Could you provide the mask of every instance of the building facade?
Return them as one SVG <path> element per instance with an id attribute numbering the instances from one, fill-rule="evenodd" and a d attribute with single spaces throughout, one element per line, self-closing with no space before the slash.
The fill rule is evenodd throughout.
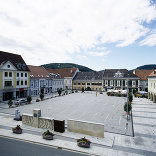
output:
<path id="1" fill-rule="evenodd" d="M 148 98 L 155 102 L 156 102 L 156 70 L 154 70 L 148 77 Z"/>
<path id="2" fill-rule="evenodd" d="M 91 91 L 89 90 L 96 91 L 102 91 L 103 89 L 103 72 L 78 72 L 73 80 L 73 89 L 76 90 L 82 90 L 83 87 L 86 90 Z"/>
<path id="3" fill-rule="evenodd" d="M 126 90 L 127 88 L 127 84 L 128 84 L 129 92 L 133 92 L 133 90 L 139 91 L 140 82 L 140 78 L 127 70 L 128 69 L 106 69 L 104 70 L 103 81 L 103 85 L 104 91 L 106 91 L 110 89 L 117 89 Z M 128 80 L 128 83 L 127 82 Z"/>
<path id="4" fill-rule="evenodd" d="M 0 51 L 0 101 L 6 101 L 10 99 L 13 99 L 26 97 L 29 95 L 30 83 L 30 72 L 26 64 L 23 59 L 20 55 Z"/>
<path id="5" fill-rule="evenodd" d="M 154 69 L 152 70 L 135 70 L 132 72 L 140 78 L 140 91 L 144 91 L 148 92 L 148 81 L 147 77 L 154 71 Z"/>
<path id="6" fill-rule="evenodd" d="M 77 73 L 78 71 L 79 73 L 79 69 L 77 68 L 70 68 L 56 69 L 52 69 L 48 68 L 46 69 L 49 73 L 53 73 L 57 75 L 59 75 L 57 74 L 61 75 L 62 78 L 64 78 L 64 89 L 67 90 L 72 90 L 72 82 L 74 78 Z"/>
<path id="7" fill-rule="evenodd" d="M 63 82 L 64 84 L 64 79 L 63 79 L 58 75 L 52 73 L 48 73 L 47 70 L 42 67 L 29 65 L 28 67 L 31 73 L 30 74 L 30 86 L 31 96 L 36 96 L 40 94 L 40 93 L 47 94 L 54 92 L 55 92 L 59 89 L 63 89 L 64 85 Z"/>

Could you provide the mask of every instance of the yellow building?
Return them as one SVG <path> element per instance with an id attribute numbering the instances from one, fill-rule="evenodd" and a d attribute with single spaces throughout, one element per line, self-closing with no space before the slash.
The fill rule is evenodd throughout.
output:
<path id="1" fill-rule="evenodd" d="M 14 99 L 18 98 L 27 97 L 28 94 L 29 96 L 30 82 L 30 72 L 26 64 L 20 55 L 14 54 L 9 53 L 0 51 L 0 101 L 5 101 L 10 99 Z"/>
<path id="2" fill-rule="evenodd" d="M 73 90 L 82 90 L 83 87 L 86 90 L 91 91 L 89 90 L 96 91 L 103 91 L 103 83 L 102 79 L 103 75 L 103 72 L 78 72 L 74 79 L 73 80 Z"/>
<path id="3" fill-rule="evenodd" d="M 148 98 L 155 102 L 156 102 L 156 70 L 154 71 L 149 75 L 148 80 Z"/>

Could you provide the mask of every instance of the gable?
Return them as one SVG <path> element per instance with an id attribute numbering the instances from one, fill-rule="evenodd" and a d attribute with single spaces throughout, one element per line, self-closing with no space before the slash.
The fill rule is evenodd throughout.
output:
<path id="1" fill-rule="evenodd" d="M 17 68 L 9 61 L 7 61 L 7 62 L 3 64 L 0 68 L 0 69 L 7 70 L 17 70 Z"/>

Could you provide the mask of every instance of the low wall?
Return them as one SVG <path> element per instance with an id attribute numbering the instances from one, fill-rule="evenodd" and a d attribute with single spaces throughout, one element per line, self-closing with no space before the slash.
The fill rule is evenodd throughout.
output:
<path id="1" fill-rule="evenodd" d="M 26 124 L 26 125 L 38 128 L 48 129 L 53 130 L 54 128 L 54 119 L 43 117 L 37 117 L 39 118 L 32 116 L 34 115 L 28 114 L 23 114 L 22 117 L 22 124 Z"/>
<path id="2" fill-rule="evenodd" d="M 99 124 L 91 122 L 82 121 L 76 120 L 78 121 L 74 120 L 67 120 L 67 125 L 68 131 L 73 132 L 84 134 L 92 136 L 100 137 L 103 138 L 104 136 L 104 126 L 103 124 Z"/>
<path id="3" fill-rule="evenodd" d="M 53 130 L 54 128 L 54 119 L 42 117 L 39 117 L 38 124 L 38 128 L 49 129 Z"/>
<path id="4" fill-rule="evenodd" d="M 22 124 L 28 125 L 29 126 L 33 126 L 34 128 L 34 124 L 33 115 L 29 114 L 22 114 Z"/>

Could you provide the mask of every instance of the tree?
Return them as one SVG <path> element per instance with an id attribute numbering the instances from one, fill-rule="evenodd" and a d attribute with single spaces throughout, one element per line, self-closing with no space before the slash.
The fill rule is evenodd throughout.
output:
<path id="1" fill-rule="evenodd" d="M 128 111 L 129 113 L 131 111 L 132 107 L 132 106 L 129 102 L 128 105 Z M 127 113 L 127 102 L 125 102 L 124 107 L 124 111 L 126 111 Z"/>
<path id="2" fill-rule="evenodd" d="M 84 87 L 82 87 L 82 94 L 84 91 Z"/>
<path id="3" fill-rule="evenodd" d="M 11 99 L 8 101 L 8 106 L 11 107 L 13 103 Z"/>
<path id="4" fill-rule="evenodd" d="M 133 101 L 133 97 L 132 94 L 129 94 L 128 99 L 130 103 Z"/>
<path id="5" fill-rule="evenodd" d="M 32 100 L 31 96 L 29 95 L 27 98 L 27 102 L 30 104 Z"/>
<path id="6" fill-rule="evenodd" d="M 45 95 L 41 93 L 40 95 L 40 99 L 43 100 L 44 96 Z"/>
<path id="7" fill-rule="evenodd" d="M 61 96 L 62 90 L 60 89 L 58 89 L 58 93 L 60 97 Z"/>

